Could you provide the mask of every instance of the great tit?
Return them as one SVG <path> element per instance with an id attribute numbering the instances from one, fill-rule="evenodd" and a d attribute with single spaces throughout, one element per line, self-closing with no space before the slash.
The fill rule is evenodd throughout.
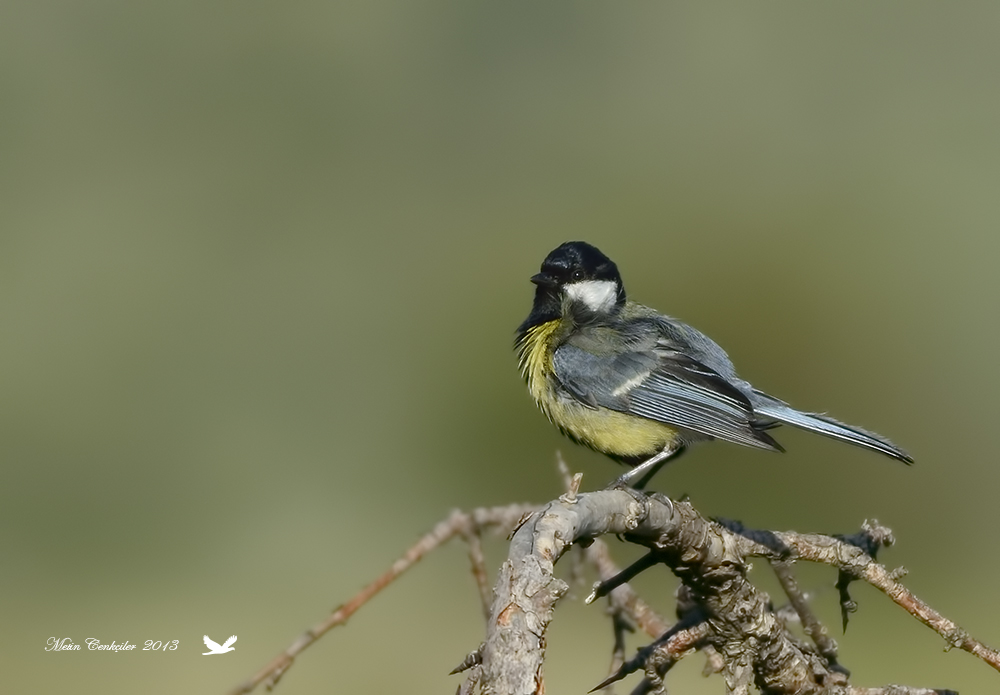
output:
<path id="1" fill-rule="evenodd" d="M 531 281 L 537 286 L 531 313 L 517 330 L 516 347 L 520 369 L 535 402 L 553 424 L 572 439 L 633 468 L 615 482 L 642 489 L 661 466 L 695 442 L 719 439 L 762 449 L 784 451 L 767 430 L 785 423 L 884 454 L 910 464 L 913 458 L 881 436 L 819 414 L 798 411 L 740 378 L 723 348 L 689 325 L 628 300 L 616 264 L 591 244 L 575 241 L 562 244 L 548 255 Z"/>

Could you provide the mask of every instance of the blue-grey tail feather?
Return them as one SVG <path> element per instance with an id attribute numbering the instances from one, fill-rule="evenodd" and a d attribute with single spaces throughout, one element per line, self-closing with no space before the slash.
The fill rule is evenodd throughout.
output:
<path id="1" fill-rule="evenodd" d="M 759 394 L 762 398 L 754 398 L 754 412 L 771 419 L 878 452 L 909 464 L 913 463 L 912 457 L 907 453 L 882 436 L 838 421 L 825 415 L 798 411 L 783 403 L 763 394 Z"/>

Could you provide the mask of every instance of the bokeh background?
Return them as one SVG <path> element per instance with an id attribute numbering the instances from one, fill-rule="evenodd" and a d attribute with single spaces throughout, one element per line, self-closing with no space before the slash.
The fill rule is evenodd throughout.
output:
<path id="1" fill-rule="evenodd" d="M 894 528 L 899 542 L 883 560 L 911 570 L 907 582 L 917 594 L 986 642 L 1000 645 L 996 422 L 1000 224 L 1000 13 L 995 3 L 498 3 L 473 1 L 221 3 L 9 2 L 0 5 L 0 368 L 0 664 L 6 693 L 222 693 L 244 679 L 371 579 L 452 508 L 550 499 L 561 492 L 553 461 L 559 448 L 592 489 L 618 473 L 612 463 L 562 440 L 533 407 L 517 375 L 510 341 L 533 296 L 528 279 L 549 249 L 568 239 L 588 239 L 619 262 L 632 297 L 693 323 L 725 346 L 745 377 L 784 399 L 883 432 L 914 453 L 915 468 L 796 431 L 782 430 L 783 456 L 719 444 L 697 449 L 657 477 L 660 489 L 689 496 L 703 512 L 769 528 L 850 532 L 871 516 Z M 446 675 L 483 636 L 483 625 L 462 545 L 438 551 L 300 659 L 277 692 L 453 692 L 460 679 Z M 860 686 L 898 682 L 978 693 L 997 691 L 999 675 L 963 652 L 944 653 L 944 642 L 867 586 L 854 589 L 861 609 L 840 639 L 832 571 L 801 569 Z M 612 637 L 601 607 L 582 607 L 580 586 L 558 609 L 550 638 L 549 689 L 583 693 L 604 677 Z M 48 653 L 50 637 L 181 641 L 177 653 Z M 721 693 L 695 656 L 670 677 L 678 692 Z M 639 589 L 666 613 L 676 581 L 663 571 L 640 578 Z M 205 660 L 201 635 L 239 637 L 235 653 Z M 504 545 L 488 544 L 491 568 L 503 559 Z M 774 587 L 765 564 L 757 563 L 761 586 Z M 636 552 L 615 544 L 622 563 Z"/>

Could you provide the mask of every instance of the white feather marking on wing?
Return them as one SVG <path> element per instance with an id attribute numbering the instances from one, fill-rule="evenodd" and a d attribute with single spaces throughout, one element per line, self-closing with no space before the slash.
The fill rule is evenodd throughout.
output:
<path id="1" fill-rule="evenodd" d="M 642 383 L 643 383 L 648 376 L 648 373 L 646 373 L 632 378 L 626 381 L 620 386 L 613 390 L 612 395 L 616 397 L 623 395 Z"/>

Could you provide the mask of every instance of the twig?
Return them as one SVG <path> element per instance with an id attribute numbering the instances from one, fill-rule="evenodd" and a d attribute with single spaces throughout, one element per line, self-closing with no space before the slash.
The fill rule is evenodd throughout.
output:
<path id="1" fill-rule="evenodd" d="M 482 547 L 481 530 L 471 523 L 460 531 L 468 544 L 468 551 L 472 572 L 480 597 L 484 618 L 488 619 L 491 600 L 491 589 L 485 564 L 485 560 Z"/>
<path id="2" fill-rule="evenodd" d="M 645 667 L 651 658 L 655 655 L 659 655 L 661 660 L 665 657 L 670 664 L 663 664 L 668 667 L 681 658 L 709 635 L 710 629 L 707 623 L 687 626 L 682 623 L 678 623 L 654 643 L 640 650 L 635 657 L 622 665 L 617 672 L 610 676 L 595 687 L 590 692 L 602 689 Z"/>
<path id="3" fill-rule="evenodd" d="M 569 492 L 542 508 L 522 504 L 453 513 L 420 539 L 383 574 L 301 637 L 251 678 L 230 692 L 234 695 L 246 694 L 262 683 L 271 689 L 305 649 L 334 627 L 343 624 L 368 601 L 426 555 L 458 534 L 470 541 L 469 555 L 481 599 L 485 602 L 489 593 L 481 544 L 482 530 L 512 530 L 510 553 L 497 578 L 487 620 L 487 639 L 456 671 L 469 670 L 459 693 L 469 695 L 479 687 L 485 692 L 544 693 L 541 669 L 546 629 L 555 603 L 569 587 L 551 574 L 555 562 L 573 543 L 581 546 L 586 563 L 595 566 L 609 596 L 616 637 L 614 660 L 618 672 L 599 686 L 603 687 L 642 667 L 647 675 L 634 693 L 666 693 L 662 676 L 692 648 L 708 651 L 714 670 L 723 670 L 729 694 L 742 695 L 754 684 L 770 693 L 772 685 L 798 693 L 852 695 L 954 695 L 953 691 L 903 687 L 861 688 L 848 685 L 845 673 L 836 672 L 836 645 L 810 610 L 786 563 L 801 559 L 835 566 L 841 574 L 842 602 L 852 603 L 845 591 L 850 580 L 864 579 L 946 639 L 949 645 L 969 651 L 1000 671 L 1000 653 L 978 641 L 917 598 L 899 582 L 904 570 L 889 571 L 873 558 L 878 548 L 892 542 L 890 530 L 868 521 L 859 535 L 838 537 L 790 532 L 753 531 L 733 522 L 714 523 L 700 516 L 687 502 L 674 503 L 658 496 L 618 490 L 578 494 L 580 479 L 563 468 Z M 691 608 L 672 629 L 641 600 L 624 580 L 659 562 L 667 564 L 680 579 Z M 793 638 L 746 577 L 746 557 L 767 556 L 819 654 Z M 596 537 L 614 533 L 648 548 L 651 553 L 623 573 L 610 559 L 606 545 Z M 631 621 L 652 636 L 663 635 L 624 665 L 622 636 Z"/>
<path id="4" fill-rule="evenodd" d="M 591 593 L 585 600 L 585 604 L 591 604 L 596 600 L 607 595 L 616 588 L 630 581 L 640 573 L 660 563 L 660 560 L 656 557 L 655 553 L 651 552 L 641 558 L 614 576 L 602 581 L 595 586 Z"/>
<path id="5" fill-rule="evenodd" d="M 625 631 L 633 631 L 637 627 L 653 638 L 663 635 L 669 627 L 664 619 L 642 600 L 628 584 L 622 584 L 608 593 L 609 611 L 612 617 L 614 636 L 614 643 L 609 674 L 617 673 L 625 663 Z M 606 581 L 621 574 L 621 570 L 611 559 L 607 544 L 598 538 L 585 550 L 584 561 L 595 568 L 600 579 Z"/>
<path id="6" fill-rule="evenodd" d="M 776 559 L 800 559 L 830 564 L 878 587 L 930 625 L 939 617 L 898 584 L 897 575 L 888 572 L 857 544 L 829 536 L 788 532 L 751 532 L 706 520 L 687 501 L 668 504 L 654 495 L 646 497 L 634 491 L 610 490 L 581 494 L 571 501 L 561 497 L 537 511 L 514 532 L 508 556 L 497 578 L 486 640 L 476 653 L 481 662 L 481 692 L 524 695 L 544 693 L 542 670 L 546 632 L 555 604 L 568 587 L 553 575 L 554 564 L 573 543 L 590 542 L 598 535 L 615 534 L 648 548 L 681 579 L 704 618 L 676 626 L 657 642 L 669 644 L 684 632 L 686 650 L 712 644 L 722 657 L 728 693 L 742 695 L 755 686 L 763 692 L 794 692 L 803 695 L 909 695 L 936 692 L 911 688 L 851 689 L 846 677 L 819 654 L 797 642 L 770 608 L 768 598 L 748 581 L 748 558 L 755 555 Z M 638 664 L 645 669 L 650 687 L 641 686 L 636 692 L 664 692 L 660 674 L 670 666 L 674 657 L 664 658 L 661 667 L 644 653 L 598 687 L 604 687 Z M 884 544 L 884 529 L 866 527 L 873 540 Z M 964 643 L 972 639 L 953 628 L 948 634 Z"/>
<path id="7" fill-rule="evenodd" d="M 573 484 L 574 475 L 571 471 L 562 454 L 561 450 L 556 450 L 556 463 L 557 469 L 562 479 L 564 489 L 568 491 L 572 488 Z"/>
<path id="8" fill-rule="evenodd" d="M 373 597 L 430 552 L 467 528 L 497 527 L 505 531 L 511 527 L 525 514 L 536 507 L 521 504 L 475 510 L 469 513 L 456 510 L 446 519 L 439 523 L 393 563 L 391 567 L 347 602 L 339 607 L 327 618 L 303 634 L 284 651 L 249 679 L 230 691 L 230 695 L 242 695 L 250 692 L 262 683 L 270 690 L 291 666 L 297 656 L 332 628 L 343 624 L 359 609 Z"/>
<path id="9" fill-rule="evenodd" d="M 615 589 L 611 594 L 617 597 L 629 617 L 635 622 L 636 626 L 652 638 L 656 638 L 662 635 L 669 629 L 670 625 L 645 602 L 635 592 L 629 585 L 625 584 Z M 607 544 L 598 539 L 594 541 L 592 545 L 586 549 L 586 560 L 595 567 L 601 580 L 606 580 L 619 574 L 621 570 L 611 559 Z"/>
<path id="10" fill-rule="evenodd" d="M 617 591 L 608 596 L 608 612 L 611 617 L 613 636 L 613 643 L 611 663 L 609 669 L 609 674 L 617 672 L 625 662 L 626 642 L 626 634 L 635 631 L 635 625 L 629 618 L 623 597 Z M 608 688 L 609 695 L 612 690 Z"/>
<path id="11" fill-rule="evenodd" d="M 1000 672 L 1000 652 L 973 638 L 956 624 L 929 606 L 898 581 L 899 574 L 895 571 L 890 571 L 875 561 L 864 550 L 842 540 L 818 534 L 803 534 L 792 532 L 775 533 L 785 544 L 794 549 L 799 559 L 831 565 L 855 577 L 863 580 L 881 591 L 902 608 L 943 637 L 950 647 L 957 647 L 976 656 Z M 870 524 L 865 525 L 874 532 L 886 530 L 875 522 Z"/>
<path id="12" fill-rule="evenodd" d="M 773 561 L 771 565 L 794 610 L 800 619 L 803 629 L 816 645 L 820 652 L 827 660 L 831 666 L 837 665 L 838 649 L 836 642 L 829 635 L 825 627 L 820 622 L 811 609 L 805 596 L 799 589 L 790 565 L 785 561 Z"/>

